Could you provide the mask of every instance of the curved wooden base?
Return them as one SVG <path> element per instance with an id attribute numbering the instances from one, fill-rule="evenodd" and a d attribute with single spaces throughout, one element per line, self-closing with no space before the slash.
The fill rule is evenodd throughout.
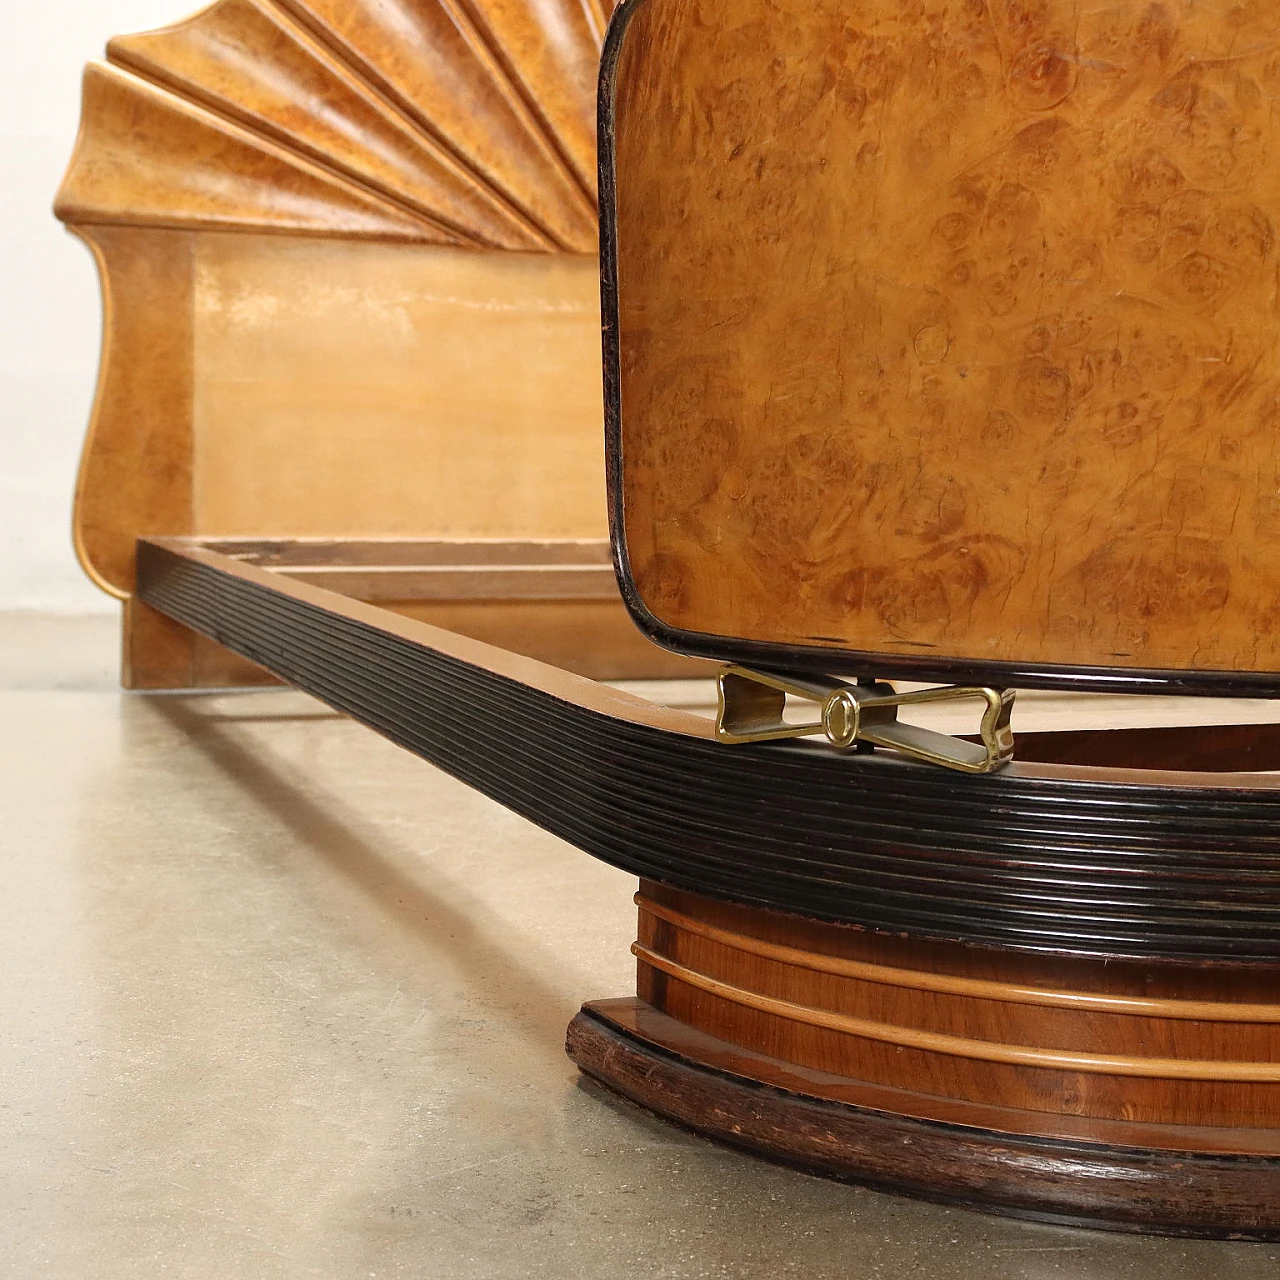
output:
<path id="1" fill-rule="evenodd" d="M 581 1070 L 642 1107 L 713 1138 L 820 1174 L 919 1197 L 1062 1224 L 1183 1236 L 1260 1240 L 1280 1240 L 1280 1158 L 1041 1138 L 900 1114 L 893 1107 L 907 1098 L 899 1092 L 798 1068 L 710 1037 L 656 1011 L 639 999 L 588 1003 L 569 1025 L 566 1050 Z M 1168 1126 L 1161 1137 L 1203 1142 L 1204 1134 Z M 1013 1120 L 1012 1109 L 992 1107 L 990 1115 Z"/>
<path id="2" fill-rule="evenodd" d="M 818 1172 L 930 1197 L 1061 1222 L 1186 1235 L 1280 1238 L 1280 987 L 1275 969 L 1265 972 L 1040 956 L 885 936 L 788 914 L 727 904 L 645 880 L 638 895 L 638 998 L 588 1005 L 570 1028 L 568 1050 L 582 1069 L 639 1104 L 709 1135 Z"/>

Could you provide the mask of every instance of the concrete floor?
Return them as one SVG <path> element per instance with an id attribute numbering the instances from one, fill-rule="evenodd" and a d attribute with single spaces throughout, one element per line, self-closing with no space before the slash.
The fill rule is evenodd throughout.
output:
<path id="1" fill-rule="evenodd" d="M 582 1081 L 561 1050 L 564 1027 L 582 1000 L 631 990 L 634 884 L 296 692 L 143 698 L 115 691 L 113 620 L 0 618 L 0 1275 L 27 1278 L 202 1277 L 778 1277 L 1181 1278 L 1280 1277 L 1280 1246 L 1163 1240 L 1026 1224 L 838 1185 L 728 1151 L 658 1121 Z"/>

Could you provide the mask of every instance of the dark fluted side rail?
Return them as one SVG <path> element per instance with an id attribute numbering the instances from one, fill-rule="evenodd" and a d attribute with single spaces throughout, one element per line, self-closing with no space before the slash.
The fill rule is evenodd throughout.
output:
<path id="1" fill-rule="evenodd" d="M 142 540 L 138 549 L 139 596 L 153 608 L 231 648 L 598 858 L 639 876 L 731 901 L 922 938 L 1083 955 L 1245 964 L 1280 960 L 1280 780 L 1264 775 L 1163 774 L 1072 766 L 1018 765 L 994 777 L 965 777 L 881 754 L 844 756 L 801 743 L 729 748 L 714 742 L 710 722 L 635 699 L 535 662 L 298 582 L 182 540 Z"/>

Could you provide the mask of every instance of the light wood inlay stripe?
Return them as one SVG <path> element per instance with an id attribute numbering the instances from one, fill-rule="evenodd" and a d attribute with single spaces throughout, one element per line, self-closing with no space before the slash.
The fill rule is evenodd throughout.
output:
<path id="1" fill-rule="evenodd" d="M 690 986 L 739 1005 L 796 1022 L 908 1048 L 985 1061 L 1056 1070 L 1157 1079 L 1183 1079 L 1264 1083 L 1280 1083 L 1280 1063 L 1155 1058 L 1089 1054 L 971 1039 L 878 1022 L 806 1006 L 749 991 L 686 968 L 636 942 L 630 950 L 640 961 Z"/>
<path id="2" fill-rule="evenodd" d="M 1280 1023 L 1280 1005 L 1218 1002 L 1135 997 L 1028 987 L 981 979 L 900 968 L 815 953 L 729 931 L 698 920 L 636 894 L 634 900 L 641 909 L 683 931 L 741 952 L 814 971 L 874 983 L 960 996 L 1088 1011 L 1191 1020 L 1248 1023 Z"/>

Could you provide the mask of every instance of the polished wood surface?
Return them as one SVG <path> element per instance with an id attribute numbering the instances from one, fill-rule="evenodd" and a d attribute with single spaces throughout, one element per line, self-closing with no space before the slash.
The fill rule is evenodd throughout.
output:
<path id="1" fill-rule="evenodd" d="M 601 859 L 642 876 L 634 1044 L 618 1041 L 626 1020 L 589 1009 L 570 1029 L 570 1051 L 583 1068 L 633 1099 L 713 1135 L 831 1174 L 1043 1216 L 1174 1232 L 1259 1235 L 1279 1230 L 1280 1024 L 1274 774 L 1220 774 L 1023 763 L 981 780 L 895 759 L 768 744 L 733 752 L 714 742 L 712 723 L 334 593 L 305 572 L 332 559 L 333 547 L 167 541 L 139 545 L 140 594 L 155 609 L 224 643 Z"/>
<path id="2" fill-rule="evenodd" d="M 325 0 L 221 0 L 171 28 L 111 40 L 106 63 L 86 69 L 81 132 L 55 210 L 95 253 L 103 286 L 104 334 L 99 389 L 82 460 L 74 522 L 77 553 L 95 583 L 125 601 L 134 591 L 134 545 L 139 536 L 603 540 L 608 528 L 603 478 L 595 196 L 594 78 L 607 12 L 596 0 L 415 0 L 336 4 Z M 434 604 L 401 578 L 398 607 L 608 678 L 675 674 L 683 665 L 633 636 L 615 593 L 566 587 L 557 606 L 514 598 L 505 612 L 498 577 L 455 577 L 449 589 L 433 574 Z M 142 688 L 262 678 L 231 656 L 134 608 L 126 620 L 124 682 Z"/>
<path id="3" fill-rule="evenodd" d="M 56 207 L 66 222 L 244 229 L 512 249 L 591 253 L 594 249 L 594 77 L 605 17 L 599 7 L 560 0 L 534 6 L 514 0 L 391 0 L 387 3 L 314 0 L 221 0 L 166 30 L 112 40 L 107 65 L 92 63 L 86 71 L 81 135 Z"/>
<path id="4" fill-rule="evenodd" d="M 122 650 L 120 676 L 122 687 L 137 691 L 159 691 L 242 688 L 280 684 L 279 678 L 259 665 L 216 642 L 213 638 L 193 631 L 147 605 L 135 594 L 122 601 Z"/>
<path id="5" fill-rule="evenodd" d="M 605 532 L 595 269 L 590 259 L 564 256 L 492 255 L 437 249 L 93 226 L 76 228 L 96 250 L 103 272 L 106 319 L 101 379 L 78 485 L 75 527 L 81 561 L 99 584 L 121 596 L 132 590 L 134 540 L 141 534 L 282 537 L 602 538 Z"/>
<path id="6" fill-rule="evenodd" d="M 122 599 L 133 591 L 135 538 L 146 530 L 182 535 L 194 532 L 192 504 L 193 412 L 193 235 L 179 231 L 142 232 L 126 227 L 74 227 L 95 256 L 103 289 L 103 347 L 98 384 L 76 484 L 73 529 L 75 548 L 81 566 L 98 587 Z"/>
<path id="7" fill-rule="evenodd" d="M 1017 762 L 998 774 L 975 778 L 906 760 L 892 752 L 843 753 L 791 742 L 730 749 L 716 741 L 712 719 L 635 697 L 241 560 L 188 540 L 152 540 L 139 543 L 140 592 L 145 602 L 358 718 L 607 862 L 689 892 L 896 935 L 1110 961 L 1127 958 L 1271 973 L 1280 955 L 1280 861 L 1275 840 L 1280 774 L 1144 769 L 1141 756 L 1122 767 Z M 1237 734 L 1253 758 L 1258 725 L 1221 725 L 1212 758 L 1219 771 L 1230 759 L 1223 744 Z M 1264 993 L 1245 1003 L 1270 1004 Z"/>
<path id="8" fill-rule="evenodd" d="M 504 254 L 419 246 L 207 233 L 196 238 L 193 307 L 193 528 L 199 535 L 602 539 L 606 533 L 601 412 L 597 266 L 588 256 Z"/>
<path id="9" fill-rule="evenodd" d="M 1060 1223 L 1165 1234 L 1267 1240 L 1280 1236 L 1276 1205 L 1280 1168 L 1272 1132 L 1239 1129 L 1211 1131 L 1221 1147 L 1202 1147 L 1206 1130 L 1097 1120 L 1082 1128 L 1063 1116 L 1060 1127 L 1070 1136 L 1045 1138 L 1023 1132 L 1026 1114 L 1002 1105 L 961 1104 L 803 1068 L 715 1038 L 656 1010 L 641 999 L 591 1001 L 569 1024 L 566 1051 L 584 1072 L 630 1100 L 710 1137 L 815 1172 L 920 1197 Z"/>
<path id="10" fill-rule="evenodd" d="M 945 666 L 949 663 L 1271 673 L 1279 669 L 1276 429 L 1280 373 L 1276 288 L 1279 137 L 1270 104 L 1276 85 L 1274 13 L 1263 5 L 1048 1 L 1031 6 L 738 0 L 635 0 L 623 10 L 606 59 L 617 308 L 616 378 L 620 521 L 641 610 L 667 643 L 710 637 L 730 654 L 741 641 L 808 649 L 810 665 L 841 649 Z"/>
<path id="11" fill-rule="evenodd" d="M 1243 972 L 1026 955 L 879 935 L 724 902 L 641 881 L 636 999 L 589 1003 L 569 1027 L 567 1050 L 583 1070 L 636 1102 L 710 1135 L 825 1173 L 1031 1216 L 1140 1230 L 1271 1237 L 1280 1230 L 1280 968 Z"/>
<path id="12" fill-rule="evenodd" d="M 595 266 L 575 256 L 492 255 L 439 249 L 119 227 L 76 227 L 98 257 L 104 286 L 104 350 L 99 389 L 82 459 L 74 525 L 80 561 L 98 584 L 121 598 L 132 591 L 134 541 L 140 535 L 602 539 L 605 533 Z"/>
<path id="13" fill-rule="evenodd" d="M 204 539 L 207 548 L 370 603 L 441 600 L 616 600 L 609 543 L 584 540 L 538 542 L 380 539 L 354 540 L 324 538 L 272 540 Z"/>
<path id="14" fill-rule="evenodd" d="M 633 945 L 633 954 L 648 968 L 728 1003 L 810 1027 L 833 1031 L 867 1041 L 981 1062 L 1142 1079 L 1215 1081 L 1280 1084 L 1280 1063 L 1126 1054 L 1102 1054 L 1002 1041 L 997 1042 L 943 1032 L 931 1031 L 839 1012 L 765 994 L 702 973 L 638 943 Z"/>
<path id="15" fill-rule="evenodd" d="M 909 968 L 883 962 L 886 957 L 906 950 L 899 944 L 879 944 L 882 953 L 878 961 L 856 958 L 863 939 L 844 938 L 828 929 L 817 936 L 828 945 L 794 946 L 799 933 L 796 921 L 772 922 L 755 919 L 756 933 L 727 927 L 729 921 L 715 922 L 716 910 L 704 903 L 692 903 L 694 915 L 668 904 L 659 886 L 635 898 L 655 937 L 659 934 L 658 921 L 671 926 L 679 933 L 799 969 L 886 986 L 1045 1007 L 1179 1019 L 1280 1024 L 1280 1003 L 1176 998 L 1150 995 L 1151 973 L 1143 973 L 1137 994 L 1119 993 L 1116 973 L 1106 973 L 1106 990 L 1083 990 L 1025 985 L 1013 981 L 971 976 L 972 971 L 1001 967 L 973 955 L 960 957 L 967 972 L 956 972 L 953 967 Z M 644 964 L 667 958 L 638 943 Z M 928 957 L 934 966 L 945 962 L 939 954 Z M 1119 981 L 1134 976 L 1120 972 Z M 1180 975 L 1179 987 L 1186 984 L 1185 975 Z"/>
<path id="16" fill-rule="evenodd" d="M 914 1089 L 922 1094 L 1009 1105 L 1023 1110 L 1165 1124 L 1270 1127 L 1280 1110 L 1280 970 L 1249 974 L 1190 974 L 1154 964 L 1138 967 L 1077 960 L 1027 962 L 1010 956 L 899 942 L 725 904 L 651 884 L 640 896 L 639 995 L 654 1007 L 710 1035 L 779 1059 L 845 1077 Z"/>

